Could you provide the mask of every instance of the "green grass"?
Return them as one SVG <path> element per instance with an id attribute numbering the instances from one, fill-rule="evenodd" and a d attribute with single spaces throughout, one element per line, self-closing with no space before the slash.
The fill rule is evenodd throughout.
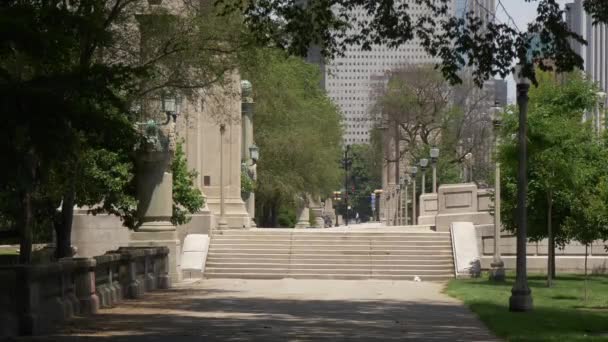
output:
<path id="1" fill-rule="evenodd" d="M 482 278 L 466 280 L 451 280 L 447 287 L 446 293 L 464 301 L 496 335 L 511 341 L 608 341 L 608 276 L 590 276 L 588 283 L 588 301 L 584 303 L 584 281 L 582 276 L 572 275 L 558 277 L 552 288 L 547 288 L 544 276 L 531 276 L 529 282 L 534 302 L 534 311 L 525 313 L 513 313 L 508 311 L 508 302 L 513 284 L 514 277 L 510 275 L 506 283 L 496 283 L 488 281 L 486 274 Z"/>
<path id="2" fill-rule="evenodd" d="M 18 255 L 17 248 L 11 247 L 0 247 L 0 255 Z"/>

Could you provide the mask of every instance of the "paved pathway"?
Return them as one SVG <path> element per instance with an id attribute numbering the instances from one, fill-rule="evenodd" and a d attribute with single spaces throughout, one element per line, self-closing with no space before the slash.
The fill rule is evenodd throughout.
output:
<path id="1" fill-rule="evenodd" d="M 115 308 L 103 310 L 93 318 L 77 319 L 71 322 L 60 335 L 39 338 L 35 340 L 70 341 L 166 341 L 172 342 L 217 341 L 393 341 L 401 340 L 438 341 L 494 341 L 495 339 L 472 313 L 457 301 L 441 293 L 442 285 L 434 283 L 397 281 L 292 280 L 238 280 L 213 279 L 201 281 L 169 290 L 149 293 L 142 300 L 125 302 Z"/>

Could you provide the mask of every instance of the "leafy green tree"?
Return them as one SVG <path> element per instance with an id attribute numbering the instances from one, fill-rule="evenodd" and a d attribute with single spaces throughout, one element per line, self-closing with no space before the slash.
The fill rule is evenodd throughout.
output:
<path id="1" fill-rule="evenodd" d="M 504 22 L 486 19 L 484 11 L 478 14 L 470 11 L 463 18 L 452 11 L 452 0 L 417 0 L 413 2 L 396 2 L 392 0 L 352 0 L 302 1 L 276 0 L 243 2 L 239 0 L 218 0 L 218 4 L 224 13 L 240 12 L 244 14 L 245 22 L 255 34 L 257 40 L 286 50 L 293 55 L 306 56 L 309 46 L 316 45 L 321 47 L 326 57 L 342 53 L 347 45 L 359 45 L 362 50 L 370 51 L 374 45 L 402 46 L 415 39 L 419 40 L 426 53 L 441 60 L 439 67 L 445 78 L 453 83 L 461 80 L 458 72 L 466 67 L 472 69 L 476 84 L 480 85 L 486 80 L 496 75 L 507 76 L 510 72 L 515 58 L 526 64 L 525 72 L 527 76 L 533 76 L 533 61 L 527 58 L 529 54 L 536 58 L 542 69 L 552 68 L 560 72 L 583 68 L 583 60 L 572 48 L 571 41 L 584 42 L 582 37 L 569 29 L 559 2 L 554 0 L 535 0 L 538 5 L 536 18 L 524 30 L 511 26 L 511 22 Z M 608 7 L 603 0 L 584 0 L 585 9 L 598 23 L 608 23 Z M 365 15 L 356 15 L 362 10 Z"/>
<path id="2" fill-rule="evenodd" d="M 244 77 L 252 82 L 256 104 L 254 120 L 254 139 L 260 150 L 260 159 L 258 163 L 258 177 L 256 183 L 256 202 L 258 217 L 258 224 L 262 226 L 277 226 L 277 216 L 282 205 L 294 206 L 294 197 L 307 193 L 313 196 L 324 196 L 329 194 L 341 184 L 341 172 L 339 168 L 339 161 L 341 157 L 341 117 L 337 109 L 319 86 L 321 76 L 318 67 L 306 63 L 301 59 L 293 57 L 286 57 L 282 52 L 271 49 L 255 49 L 242 56 L 243 60 L 241 71 Z"/>
<path id="3" fill-rule="evenodd" d="M 145 112 L 150 110 L 150 103 L 165 91 L 181 92 L 187 95 L 213 84 L 221 84 L 226 73 L 236 68 L 236 44 L 241 43 L 242 24 L 238 15 L 218 18 L 209 6 L 193 7 L 183 16 L 170 15 L 161 5 L 151 9 L 147 0 L 77 0 L 73 1 L 7 0 L 0 5 L 0 31 L 5 33 L 0 41 L 0 103 L 4 123 L 0 129 L 0 144 L 6 159 L 0 175 L 0 192 L 12 201 L 0 201 L 2 219 L 19 234 L 21 245 L 21 262 L 30 262 L 33 231 L 49 224 L 55 228 L 57 239 L 57 257 L 69 256 L 73 206 L 97 203 L 93 211 L 104 211 L 123 216 L 128 226 L 134 209 L 132 182 L 133 148 L 138 138 L 133 123 L 140 118 L 130 110 L 133 101 L 142 100 Z"/>
<path id="4" fill-rule="evenodd" d="M 182 225 L 189 222 L 191 218 L 186 215 L 199 211 L 204 206 L 205 200 L 201 192 L 195 184 L 196 179 L 198 176 L 198 172 L 194 170 L 188 170 L 187 166 L 187 162 L 183 148 L 183 143 L 179 142 L 176 147 L 175 155 L 171 165 L 171 169 L 173 180 L 173 201 L 171 222 L 176 225 Z"/>
<path id="5" fill-rule="evenodd" d="M 564 245 L 576 236 L 567 226 L 575 214 L 584 216 L 583 212 L 578 211 L 581 194 L 596 191 L 589 188 L 595 185 L 586 179 L 590 174 L 597 175 L 599 165 L 594 161 L 598 156 L 596 151 L 598 142 L 589 124 L 580 122 L 585 110 L 592 108 L 596 101 L 594 85 L 574 73 L 562 77 L 563 81 L 559 83 L 553 74 L 538 72 L 539 87 L 531 90 L 528 118 L 528 190 L 527 197 L 529 230 L 528 235 L 532 242 L 547 238 L 549 242 L 548 273 L 549 286 L 555 271 L 555 247 Z M 504 114 L 501 145 L 499 153 L 502 167 L 501 177 L 502 189 L 502 213 L 503 223 L 507 229 L 513 231 L 517 229 L 516 217 L 517 195 L 517 167 L 518 163 L 517 144 L 513 137 L 519 127 L 516 115 Z M 512 113 L 516 108 L 511 108 L 505 113 Z"/>
<path id="6" fill-rule="evenodd" d="M 382 184 L 382 178 L 381 174 L 382 166 L 382 155 L 373 144 L 363 144 L 351 145 L 351 154 L 352 162 L 349 174 L 349 200 L 352 209 L 349 213 L 351 218 L 354 218 L 357 212 L 361 221 L 367 221 L 372 215 L 371 202 L 370 197 L 374 190 L 381 188 Z M 344 206 L 340 206 L 339 211 L 345 218 L 346 212 Z"/>

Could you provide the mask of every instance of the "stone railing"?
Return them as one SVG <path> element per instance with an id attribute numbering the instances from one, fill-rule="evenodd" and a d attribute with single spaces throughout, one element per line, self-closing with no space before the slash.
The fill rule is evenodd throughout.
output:
<path id="1" fill-rule="evenodd" d="M 145 291 L 169 287 L 168 264 L 167 260 L 169 249 L 165 247 L 141 248 L 129 247 L 120 249 L 92 258 L 66 258 L 54 263 L 26 265 L 0 265 L 0 336 L 25 335 L 35 335 L 53 330 L 59 324 L 73 316 L 88 316 L 96 313 L 100 307 L 111 307 L 125 298 L 140 298 Z"/>

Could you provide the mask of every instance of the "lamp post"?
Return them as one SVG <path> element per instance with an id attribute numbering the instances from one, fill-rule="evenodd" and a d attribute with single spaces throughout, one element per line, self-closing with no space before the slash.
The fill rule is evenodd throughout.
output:
<path id="1" fill-rule="evenodd" d="M 404 201 L 403 200 L 407 190 L 406 191 L 407 187 L 405 185 L 405 177 L 400 175 L 398 188 L 399 192 L 399 201 L 398 205 L 399 209 L 398 214 L 399 221 L 399 225 L 403 225 L 403 213 L 405 209 L 404 209 L 403 205 Z"/>
<path id="2" fill-rule="evenodd" d="M 426 177 L 425 179 L 426 173 L 426 169 L 428 165 L 429 161 L 427 158 L 422 158 L 419 163 L 421 168 L 422 176 L 421 182 L 422 180 L 421 187 L 421 193 L 424 194 L 426 193 Z"/>
<path id="3" fill-rule="evenodd" d="M 405 194 L 404 192 L 405 198 L 405 225 L 408 225 L 408 198 L 407 200 L 408 194 L 409 186 L 411 183 L 411 179 L 409 175 L 407 174 L 406 173 L 405 180 Z"/>
<path id="4" fill-rule="evenodd" d="M 223 148 L 224 142 L 225 124 L 220 124 L 220 217 L 218 223 L 218 229 L 224 229 L 228 227 L 228 225 L 225 216 L 225 209 L 224 188 L 224 175 L 223 168 L 224 164 L 223 161 L 224 153 Z"/>
<path id="5" fill-rule="evenodd" d="M 604 112 L 604 102 L 605 104 L 607 93 L 601 91 L 596 93 L 597 99 L 598 100 L 597 107 L 597 111 L 596 122 L 597 132 L 598 136 L 601 133 L 602 129 L 606 127 L 606 123 L 601 121 L 605 120 L 604 119 L 603 110 Z"/>
<path id="6" fill-rule="evenodd" d="M 415 166 L 411 166 L 410 168 L 409 166 L 409 172 L 411 175 L 413 185 L 412 186 L 412 225 L 416 225 L 417 222 L 416 217 L 416 175 L 419 169 Z"/>
<path id="7" fill-rule="evenodd" d="M 501 121 L 500 114 L 498 113 L 496 108 L 493 113 L 492 121 L 494 130 L 495 162 L 495 171 L 494 214 L 494 254 L 490 272 L 490 280 L 502 282 L 505 281 L 505 276 L 504 263 L 501 258 L 500 251 L 501 227 L 501 194 L 500 171 L 500 164 L 497 155 L 499 144 L 499 140 L 498 136 L 501 125 Z"/>
<path id="8" fill-rule="evenodd" d="M 435 147 L 432 147 L 430 151 L 431 162 L 432 168 L 432 192 L 435 193 L 437 192 L 436 168 L 439 155 L 439 149 Z"/>
<path id="9" fill-rule="evenodd" d="M 182 100 L 180 95 L 164 94 L 161 99 L 162 110 L 167 116 L 167 122 L 172 118 L 175 123 L 177 118 L 181 113 L 181 104 Z"/>
<path id="10" fill-rule="evenodd" d="M 347 145 L 344 152 L 343 167 L 345 171 L 345 177 L 344 181 L 345 187 L 345 192 L 344 197 L 346 210 L 345 225 L 348 226 L 349 218 L 348 220 L 349 212 L 349 198 L 348 189 L 349 191 L 348 184 L 348 172 L 351 162 L 352 162 L 349 157 L 350 145 Z"/>
<path id="11" fill-rule="evenodd" d="M 472 171 L 472 161 L 473 157 L 472 153 L 469 152 L 464 156 L 465 160 L 465 182 L 472 182 L 473 178 Z"/>
<path id="12" fill-rule="evenodd" d="M 514 72 L 514 78 L 516 83 L 517 101 L 519 112 L 518 151 L 518 159 L 519 163 L 518 168 L 517 194 L 518 199 L 517 208 L 517 245 L 516 268 L 516 280 L 511 292 L 513 292 L 509 300 L 509 310 L 523 312 L 532 310 L 533 306 L 533 302 L 530 289 L 528 285 L 527 274 L 526 246 L 527 240 L 527 209 L 526 205 L 527 185 L 527 119 L 528 95 L 531 81 L 522 75 L 522 65 L 516 65 Z"/>

